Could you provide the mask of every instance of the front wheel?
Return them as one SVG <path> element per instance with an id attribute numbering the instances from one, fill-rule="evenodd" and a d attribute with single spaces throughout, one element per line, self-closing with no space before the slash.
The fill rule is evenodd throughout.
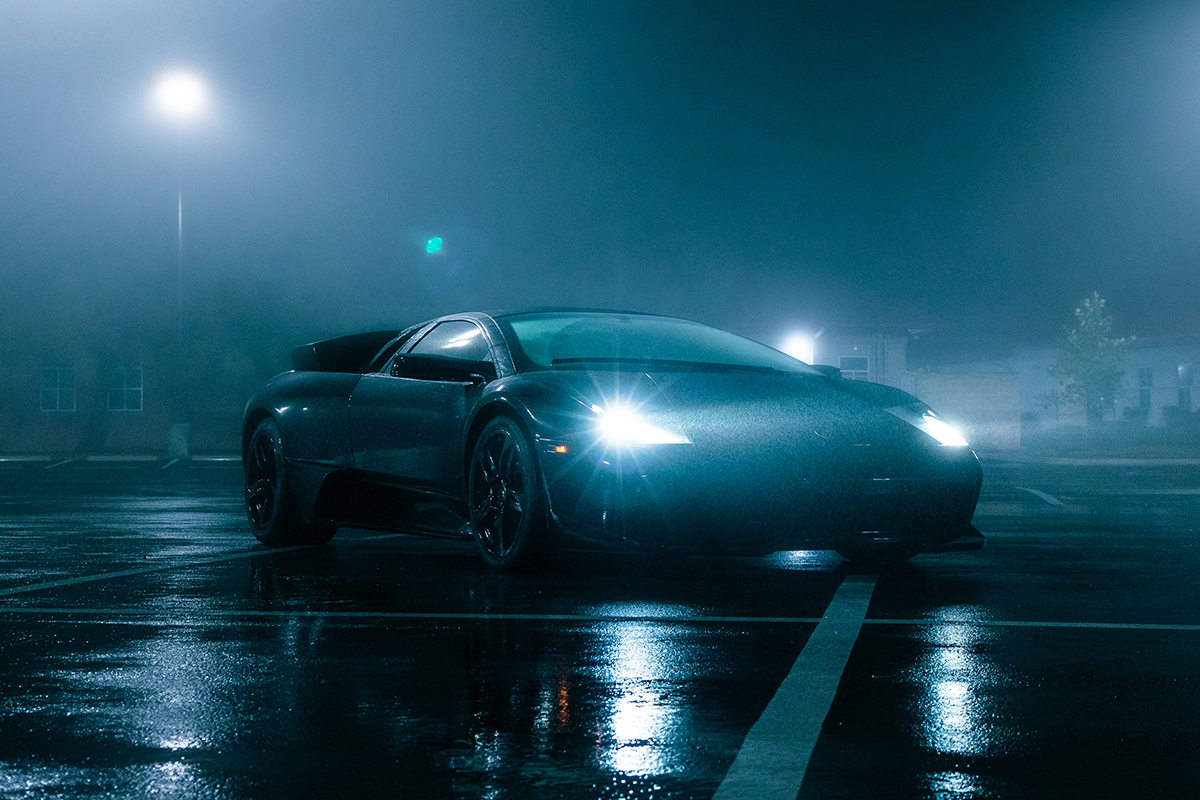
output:
<path id="1" fill-rule="evenodd" d="M 278 427 L 273 419 L 268 418 L 259 423 L 248 444 L 245 462 L 245 502 L 251 530 L 259 541 L 270 546 L 321 544 L 330 540 L 336 532 L 336 527 L 300 523 L 288 479 Z"/>
<path id="2" fill-rule="evenodd" d="M 502 569 L 515 569 L 533 564 L 546 548 L 546 503 L 531 445 L 521 428 L 514 421 L 501 417 L 488 422 L 476 443 L 471 459 L 468 480 L 468 493 L 472 531 L 479 551 L 489 565 Z"/>

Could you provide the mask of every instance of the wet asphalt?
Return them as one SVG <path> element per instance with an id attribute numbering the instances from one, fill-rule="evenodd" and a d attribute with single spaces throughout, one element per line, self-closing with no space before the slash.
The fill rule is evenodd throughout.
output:
<path id="1" fill-rule="evenodd" d="M 542 574 L 504 575 L 486 569 L 469 544 L 345 529 L 327 546 L 270 551 L 256 544 L 245 526 L 237 462 L 0 462 L 0 798 L 150 797 L 709 798 L 1200 797 L 1200 466 L 1193 462 L 1025 463 L 986 459 L 984 492 L 974 522 L 989 541 L 979 553 L 924 555 L 881 572 L 854 570 L 832 552 L 782 553 L 762 558 L 662 558 L 583 552 L 562 553 Z"/>

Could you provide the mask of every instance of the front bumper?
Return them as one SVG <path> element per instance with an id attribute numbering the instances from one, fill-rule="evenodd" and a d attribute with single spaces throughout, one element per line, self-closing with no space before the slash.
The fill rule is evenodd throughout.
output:
<path id="1" fill-rule="evenodd" d="M 562 455 L 547 447 L 543 458 L 552 513 L 567 533 L 619 546 L 655 549 L 696 548 L 719 552 L 765 553 L 778 550 L 836 548 L 849 541 L 892 541 L 912 544 L 925 551 L 978 549 L 984 540 L 970 524 L 983 480 L 977 459 L 967 448 L 943 448 L 904 457 L 806 453 L 804 458 L 770 457 L 751 453 L 708 455 L 689 445 L 670 445 L 610 453 L 573 449 Z"/>

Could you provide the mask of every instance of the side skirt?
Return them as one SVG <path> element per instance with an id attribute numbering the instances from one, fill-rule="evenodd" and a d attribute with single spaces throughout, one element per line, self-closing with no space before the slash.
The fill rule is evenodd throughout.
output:
<path id="1" fill-rule="evenodd" d="M 356 527 L 378 530 L 418 533 L 456 538 L 470 538 L 469 517 L 464 501 L 434 491 L 395 484 L 380 476 L 348 469 L 328 474 L 318 492 L 314 513 L 319 521 L 344 527 Z"/>

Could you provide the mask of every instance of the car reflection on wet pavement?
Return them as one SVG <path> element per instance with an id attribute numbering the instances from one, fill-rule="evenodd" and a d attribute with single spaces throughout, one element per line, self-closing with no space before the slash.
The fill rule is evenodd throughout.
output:
<path id="1" fill-rule="evenodd" d="M 833 553 L 781 553 L 761 559 L 656 559 L 597 553 L 567 553 L 542 574 L 508 575 L 486 569 L 469 544 L 345 530 L 327 546 L 265 550 L 246 533 L 236 464 L 112 467 L 0 468 L 0 713 L 0 797 L 156 796 L 222 798 L 360 796 L 547 798 L 1193 796 L 1200 787 L 1200 630 L 1196 583 L 1200 469 L 1193 465 L 1112 467 L 990 463 L 976 522 L 990 543 L 979 553 L 922 556 L 878 575 L 855 574 Z M 822 661 L 815 643 L 854 622 L 842 662 Z M 846 612 L 839 597 L 857 590 L 863 611 Z M 827 698 L 813 689 L 822 670 L 830 676 Z"/>

